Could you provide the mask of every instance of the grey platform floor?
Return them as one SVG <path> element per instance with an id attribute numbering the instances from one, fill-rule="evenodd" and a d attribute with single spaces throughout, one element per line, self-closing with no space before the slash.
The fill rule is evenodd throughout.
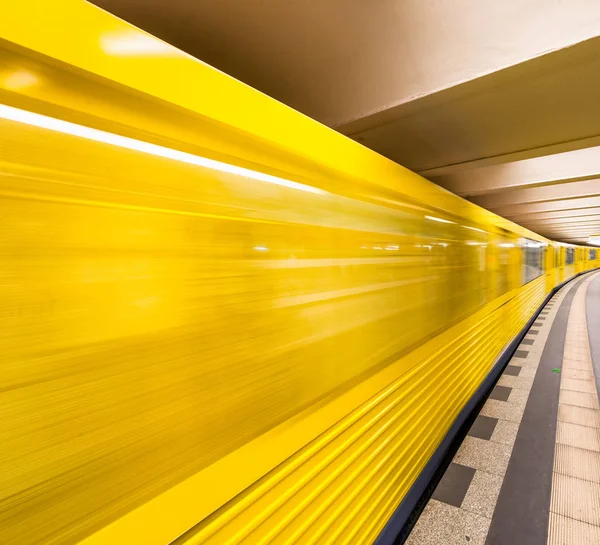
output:
<path id="1" fill-rule="evenodd" d="M 542 311 L 497 383 L 406 542 L 411 545 L 600 545 L 600 407 L 597 399 L 600 385 L 600 273 L 592 271 L 565 285 Z"/>

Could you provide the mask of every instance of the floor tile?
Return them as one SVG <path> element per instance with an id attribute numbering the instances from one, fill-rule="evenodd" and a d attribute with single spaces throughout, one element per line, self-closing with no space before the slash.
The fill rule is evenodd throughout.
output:
<path id="1" fill-rule="evenodd" d="M 590 427 L 582 426 L 575 424 L 559 421 L 557 425 L 556 443 L 562 444 L 584 449 L 600 452 L 600 430 Z"/>
<path id="2" fill-rule="evenodd" d="M 498 423 L 498 419 L 485 416 L 479 415 L 475 420 L 468 433 L 469 436 L 477 437 L 486 440 L 490 440 L 497 424 Z"/>
<path id="3" fill-rule="evenodd" d="M 458 451 L 455 457 L 455 462 L 470 467 L 498 475 L 504 475 L 508 464 L 512 448 L 507 445 L 473 437 L 467 436 Z"/>
<path id="4" fill-rule="evenodd" d="M 554 467 L 554 472 L 584 480 L 600 483 L 600 452 L 593 451 L 561 444 L 556 444 L 555 450 Z"/>
<path id="5" fill-rule="evenodd" d="M 533 385 L 534 380 L 534 376 L 523 376 L 523 370 L 518 377 L 505 377 L 511 383 L 501 383 L 501 385 L 509 386 L 515 389 L 525 390 L 530 391 Z"/>
<path id="6" fill-rule="evenodd" d="M 596 387 L 594 381 L 590 380 L 580 380 L 563 377 L 561 381 L 561 389 L 587 393 L 592 394 L 596 394 Z"/>
<path id="7" fill-rule="evenodd" d="M 497 384 L 501 386 L 511 387 L 510 388 L 523 390 L 530 391 L 533 384 L 533 378 L 518 376 L 502 375 L 499 380 Z"/>
<path id="8" fill-rule="evenodd" d="M 498 420 L 498 424 L 496 426 L 493 434 L 491 439 L 492 441 L 508 445 L 512 448 L 513 445 L 516 439 L 519 427 L 519 423 L 506 420 Z"/>
<path id="9" fill-rule="evenodd" d="M 498 400 L 488 399 L 485 404 L 480 414 L 502 420 L 506 420 L 518 423 L 520 423 L 523 415 L 523 411 L 521 407 L 510 405 L 505 402 L 497 401 Z"/>
<path id="10" fill-rule="evenodd" d="M 514 357 L 521 358 L 527 358 L 527 357 L 529 353 L 527 350 L 517 350 L 514 355 Z"/>
<path id="11" fill-rule="evenodd" d="M 507 401 L 512 390 L 511 388 L 496 385 L 492 391 L 489 396 L 489 399 L 492 399 L 500 401 Z"/>
<path id="12" fill-rule="evenodd" d="M 508 399 L 508 403 L 520 406 L 524 410 L 529 397 L 529 391 L 521 389 L 512 389 Z"/>
<path id="13" fill-rule="evenodd" d="M 537 365 L 527 365 L 529 366 L 524 366 L 519 376 L 521 377 L 528 378 L 534 378 L 537 371 Z"/>
<path id="14" fill-rule="evenodd" d="M 591 370 L 575 369 L 568 368 L 562 370 L 562 377 L 565 378 L 580 380 L 593 381 L 594 377 Z"/>
<path id="15" fill-rule="evenodd" d="M 558 420 L 589 427 L 600 428 L 600 410 L 596 409 L 592 409 L 559 403 Z"/>
<path id="16" fill-rule="evenodd" d="M 562 403 L 582 407 L 595 409 L 599 408 L 597 395 L 594 394 L 584 393 L 568 390 L 560 390 L 559 402 Z"/>
<path id="17" fill-rule="evenodd" d="M 433 500 L 428 503 L 405 544 L 410 545 L 485 545 L 490 520 L 479 515 Z"/>
<path id="18" fill-rule="evenodd" d="M 550 512 L 549 535 L 547 545 L 596 545 L 600 543 L 600 527 L 595 526 Z"/>
<path id="19" fill-rule="evenodd" d="M 461 507 L 462 502 L 468 490 L 475 473 L 475 469 L 455 463 L 451 463 L 447 469 L 435 490 L 432 496 L 435 500 L 457 507 Z"/>
<path id="20" fill-rule="evenodd" d="M 556 473 L 554 473 L 553 478 L 551 508 L 552 512 L 577 520 L 598 526 L 600 526 L 600 496 L 598 493 L 598 487 L 596 483 L 591 482 Z"/>
<path id="21" fill-rule="evenodd" d="M 494 511 L 503 481 L 503 477 L 477 470 L 462 504 L 462 508 L 472 512 L 491 519 Z"/>
<path id="22" fill-rule="evenodd" d="M 504 374 L 514 376 L 518 376 L 521 370 L 521 366 L 511 365 L 507 365 L 507 366 L 504 371 Z"/>
<path id="23" fill-rule="evenodd" d="M 564 356 L 576 359 L 584 358 L 583 359 L 589 360 L 591 356 L 589 349 L 586 345 L 577 344 L 566 341 L 564 348 Z"/>
<path id="24" fill-rule="evenodd" d="M 578 369 L 591 371 L 592 367 L 591 362 L 573 359 L 574 358 L 563 357 L 562 364 L 562 369 Z"/>

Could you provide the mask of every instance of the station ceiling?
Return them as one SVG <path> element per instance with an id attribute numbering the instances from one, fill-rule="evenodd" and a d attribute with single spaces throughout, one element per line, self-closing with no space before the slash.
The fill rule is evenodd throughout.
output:
<path id="1" fill-rule="evenodd" d="M 600 83 L 600 3 L 595 0 L 494 2 L 475 0 L 383 0 L 375 3 L 361 0 L 296 1 L 266 0 L 93 0 L 98 5 L 246 83 L 328 125 L 457 194 L 548 237 L 566 242 L 585 243 L 589 235 L 600 233 L 600 101 L 596 98 Z"/>

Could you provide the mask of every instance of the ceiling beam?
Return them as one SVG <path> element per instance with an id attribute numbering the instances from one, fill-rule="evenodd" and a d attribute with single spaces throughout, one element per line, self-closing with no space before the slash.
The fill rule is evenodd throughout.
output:
<path id="1" fill-rule="evenodd" d="M 592 216 L 600 213 L 600 207 L 593 208 L 586 208 L 579 210 L 565 210 L 545 212 L 535 212 L 520 214 L 525 217 L 523 221 L 528 220 L 548 219 L 557 218 L 563 218 L 567 217 L 571 218 Z"/>
<path id="2" fill-rule="evenodd" d="M 583 223 L 592 222 L 600 220 L 600 214 L 590 214 L 592 215 L 580 216 L 573 216 L 551 217 L 538 217 L 528 218 L 522 221 L 526 223 L 533 222 L 556 223 L 556 224 L 565 223 Z"/>
<path id="3" fill-rule="evenodd" d="M 435 168 L 417 171 L 417 173 L 426 178 L 431 179 L 452 174 L 463 171 L 496 165 L 504 164 L 544 156 L 598 146 L 600 146 L 600 135 L 553 144 L 541 147 L 523 150 L 484 158 Z"/>
<path id="4" fill-rule="evenodd" d="M 510 218 L 514 218 L 536 212 L 545 212 L 590 209 L 600 207 L 600 197 L 585 197 L 587 198 L 568 199 L 557 201 L 537 203 L 527 204 L 517 204 L 496 209 L 495 212 L 503 216 Z"/>
<path id="5" fill-rule="evenodd" d="M 594 234 L 594 229 L 588 228 L 585 228 L 581 229 L 547 229 L 543 231 L 548 232 L 559 234 L 574 234 L 574 233 L 587 235 L 588 234 Z"/>
<path id="6" fill-rule="evenodd" d="M 498 193 L 487 194 L 473 197 L 471 201 L 485 208 L 492 210 L 505 206 L 523 203 L 548 202 L 552 201 L 585 197 L 600 196 L 600 179 L 591 179 L 591 180 L 563 183 L 541 187 L 529 188 L 520 188 L 509 191 Z"/>
<path id="7" fill-rule="evenodd" d="M 592 228 L 600 226 L 600 221 L 598 221 L 587 223 L 549 223 L 539 221 L 541 222 L 521 222 L 522 226 L 533 231 L 540 229 L 565 229 L 569 227 L 587 227 Z"/>
<path id="8" fill-rule="evenodd" d="M 467 169 L 446 175 L 429 177 L 432 181 L 459 195 L 468 197 L 493 193 L 524 187 L 539 187 L 564 182 L 570 182 L 596 178 L 600 178 L 600 146 L 539 157 L 503 164 Z"/>

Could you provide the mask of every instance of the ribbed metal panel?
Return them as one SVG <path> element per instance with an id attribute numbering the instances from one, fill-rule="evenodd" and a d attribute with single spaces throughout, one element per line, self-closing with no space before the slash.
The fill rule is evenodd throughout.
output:
<path id="1" fill-rule="evenodd" d="M 180 542 L 188 545 L 204 543 L 305 543 L 309 544 L 342 543 L 372 543 L 423 467 L 457 414 L 488 371 L 502 346 L 520 329 L 544 296 L 542 280 L 529 285 L 505 305 L 486 315 L 466 329 L 460 324 L 443 334 L 448 341 L 443 350 L 430 354 L 381 392 L 262 480 L 259 484 L 216 514 Z"/>

